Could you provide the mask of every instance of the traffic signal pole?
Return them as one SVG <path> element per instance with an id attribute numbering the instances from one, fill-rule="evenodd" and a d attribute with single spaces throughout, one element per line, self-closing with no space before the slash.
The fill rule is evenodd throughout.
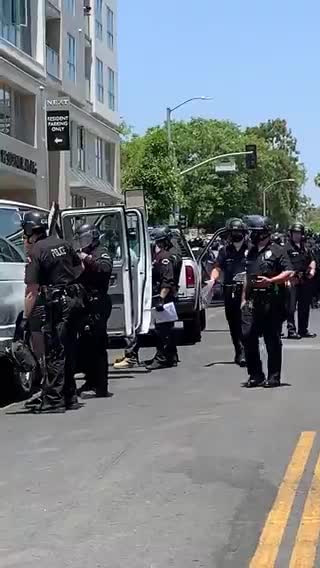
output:
<path id="1" fill-rule="evenodd" d="M 178 173 L 181 177 L 182 176 L 203 166 L 214 161 L 225 158 L 230 157 L 243 156 L 250 155 L 254 153 L 253 151 L 244 151 L 240 152 L 233 152 L 215 156 L 205 160 L 204 161 L 189 168 Z"/>

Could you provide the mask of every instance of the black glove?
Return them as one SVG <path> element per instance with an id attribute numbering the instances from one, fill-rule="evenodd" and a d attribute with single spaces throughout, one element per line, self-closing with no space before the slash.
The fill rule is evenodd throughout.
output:
<path id="1" fill-rule="evenodd" d="M 160 312 L 164 311 L 164 300 L 160 297 L 159 297 L 156 302 L 156 303 L 155 307 L 156 311 Z"/>
<path id="2" fill-rule="evenodd" d="M 23 312 L 20 312 L 17 318 L 16 322 L 16 326 L 14 336 L 15 340 L 19 340 L 17 339 L 24 340 L 25 336 L 28 331 L 29 325 L 27 318 L 23 317 Z"/>

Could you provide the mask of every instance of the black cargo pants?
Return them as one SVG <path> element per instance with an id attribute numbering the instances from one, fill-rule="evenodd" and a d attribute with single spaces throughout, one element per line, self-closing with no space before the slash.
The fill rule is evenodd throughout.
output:
<path id="1" fill-rule="evenodd" d="M 243 347 L 242 334 L 242 325 L 241 321 L 242 316 L 241 312 L 242 286 L 232 286 L 224 285 L 224 298 L 225 312 L 226 318 L 228 322 L 231 338 L 235 349 L 236 356 L 240 355 L 242 351 Z"/>
<path id="2" fill-rule="evenodd" d="M 52 406 L 62 406 L 70 404 L 76 399 L 76 384 L 74 379 L 79 315 L 81 311 L 77 302 L 67 296 L 63 295 L 58 299 L 45 305 L 45 322 L 42 330 L 44 336 L 46 371 L 42 383 L 42 394 L 43 402 Z"/>
<path id="3" fill-rule="evenodd" d="M 298 319 L 298 333 L 302 335 L 306 334 L 308 330 L 310 310 L 310 306 L 312 298 L 312 280 L 306 280 L 294 286 L 290 286 L 287 290 L 288 298 L 287 307 L 288 311 L 287 322 L 288 335 L 296 333 L 295 314 L 297 309 Z"/>
<path id="4" fill-rule="evenodd" d="M 83 351 L 83 367 L 86 377 L 86 382 L 89 387 L 96 391 L 97 396 L 105 396 L 108 392 L 108 356 L 107 349 L 108 345 L 107 330 L 107 322 L 110 316 L 111 310 L 111 301 L 105 290 L 100 293 L 94 294 L 89 300 L 86 306 L 86 312 L 82 326 L 84 330 L 80 343 Z"/>
<path id="5" fill-rule="evenodd" d="M 279 300 L 271 295 L 267 293 L 259 291 L 256 297 L 246 303 L 242 310 L 242 331 L 246 357 L 248 374 L 252 379 L 260 379 L 264 376 L 260 354 L 259 345 L 259 338 L 263 337 L 266 347 L 268 358 L 268 380 L 276 382 L 280 382 L 281 375 L 282 359 L 281 327 L 283 310 L 279 304 Z"/>
<path id="6" fill-rule="evenodd" d="M 177 362 L 178 358 L 178 354 L 174 331 L 174 323 L 170 322 L 164 323 L 159 323 L 155 325 L 155 330 L 157 341 L 156 345 L 157 349 L 156 353 L 155 358 L 159 361 L 170 364 Z"/>

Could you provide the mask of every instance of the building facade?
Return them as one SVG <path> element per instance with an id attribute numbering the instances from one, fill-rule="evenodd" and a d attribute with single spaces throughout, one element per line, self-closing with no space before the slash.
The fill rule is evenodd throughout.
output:
<path id="1" fill-rule="evenodd" d="M 117 86 L 118 69 L 117 58 L 117 0 L 39 0 L 0 0 L 0 198 L 14 199 L 47 207 L 53 200 L 58 201 L 61 207 L 112 204 L 120 200 L 120 150 L 118 129 Z M 70 152 L 48 152 L 46 141 L 46 100 L 67 96 L 70 100 Z M 3 8 L 9 4 L 13 7 L 10 14 Z"/>

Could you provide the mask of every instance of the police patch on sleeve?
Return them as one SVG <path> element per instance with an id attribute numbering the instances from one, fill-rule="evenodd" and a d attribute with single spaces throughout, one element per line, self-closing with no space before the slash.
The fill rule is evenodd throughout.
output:
<path id="1" fill-rule="evenodd" d="M 104 253 L 100 256 L 102 257 L 100 258 L 107 259 L 109 260 L 110 258 L 108 254 L 107 253 Z"/>
<path id="2" fill-rule="evenodd" d="M 170 263 L 169 259 L 163 259 L 162 262 L 163 265 L 168 265 Z"/>
<path id="3" fill-rule="evenodd" d="M 270 257 L 271 259 L 272 253 L 272 252 L 273 251 L 270 250 L 266 251 L 265 255 L 265 259 L 268 260 Z"/>

